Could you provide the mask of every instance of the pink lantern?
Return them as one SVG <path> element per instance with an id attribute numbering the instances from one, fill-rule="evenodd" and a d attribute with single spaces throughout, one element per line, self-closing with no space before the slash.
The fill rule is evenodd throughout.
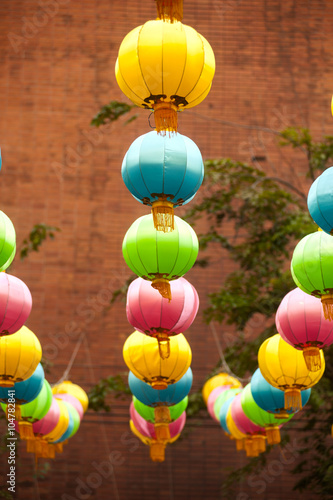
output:
<path id="1" fill-rule="evenodd" d="M 56 401 L 55 397 L 53 397 L 51 406 L 47 414 L 42 419 L 38 421 L 33 424 L 33 431 L 35 435 L 37 434 L 44 435 L 48 434 L 53 431 L 57 424 L 59 420 L 60 416 L 60 408 Z"/>
<path id="2" fill-rule="evenodd" d="M 248 456 L 258 456 L 258 454 L 266 450 L 266 443 L 265 439 L 266 433 L 265 428 L 259 426 L 253 423 L 245 414 L 242 407 L 241 401 L 242 393 L 238 393 L 233 400 L 230 407 L 231 412 L 231 416 L 235 424 L 239 431 L 248 436 L 245 442 L 245 449 Z"/>
<path id="3" fill-rule="evenodd" d="M 232 388 L 232 385 L 223 385 L 225 386 L 220 386 L 215 388 L 210 394 L 207 401 L 207 409 L 210 415 L 216 422 L 220 423 L 216 416 L 214 412 L 214 405 L 217 398 L 221 393 L 228 389 Z"/>
<path id="4" fill-rule="evenodd" d="M 0 336 L 16 333 L 24 324 L 29 316 L 32 306 L 32 299 L 30 291 L 23 281 L 18 278 L 2 272 L 0 275 Z"/>
<path id="5" fill-rule="evenodd" d="M 181 333 L 188 329 L 194 320 L 198 311 L 199 303 L 198 295 L 194 287 L 184 278 L 180 278 L 170 282 L 172 299 L 170 302 L 161 296 L 159 292 L 151 286 L 150 282 L 141 278 L 138 278 L 130 284 L 127 295 L 127 301 L 126 310 L 129 323 L 137 330 L 150 336 L 163 338 Z"/>
<path id="6" fill-rule="evenodd" d="M 283 339 L 288 343 L 297 349 L 302 350 L 307 367 L 311 371 L 318 371 L 321 367 L 320 349 L 333 343 L 333 326 L 331 321 L 325 319 L 320 299 L 310 295 L 297 288 L 287 294 L 281 302 L 276 314 L 275 320 L 277 329 Z"/>
<path id="7" fill-rule="evenodd" d="M 130 406 L 130 416 L 133 423 L 136 428 L 143 436 L 148 437 L 153 439 L 157 439 L 155 425 L 157 425 L 146 421 L 143 417 L 142 418 L 136 410 L 135 411 L 133 401 Z M 181 433 L 185 425 L 186 419 L 186 412 L 184 411 L 179 418 L 172 422 L 168 424 L 170 435 L 166 440 L 174 438 L 177 435 Z"/>
<path id="8" fill-rule="evenodd" d="M 60 399 L 69 403 L 76 409 L 79 415 L 80 419 L 81 420 L 82 420 L 84 413 L 84 411 L 82 405 L 78 399 L 73 396 L 69 394 L 64 394 L 56 394 L 53 396 L 57 399 Z"/>

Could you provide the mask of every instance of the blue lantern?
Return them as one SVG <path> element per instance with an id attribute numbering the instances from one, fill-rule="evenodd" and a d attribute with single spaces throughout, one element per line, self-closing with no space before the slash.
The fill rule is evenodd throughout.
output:
<path id="1" fill-rule="evenodd" d="M 265 380 L 259 368 L 254 373 L 251 380 L 251 390 L 253 398 L 257 405 L 262 409 L 277 416 L 277 417 L 286 418 L 293 413 L 291 410 L 284 410 L 284 391 L 274 387 Z M 308 402 L 311 393 L 311 389 L 308 389 L 301 391 L 302 407 Z"/>
<path id="2" fill-rule="evenodd" d="M 228 412 L 230 406 L 236 396 L 234 395 L 228 399 L 224 402 L 220 409 L 219 416 L 219 420 L 221 425 L 223 429 L 227 435 L 231 435 L 226 422 L 226 419 Z"/>
<path id="3" fill-rule="evenodd" d="M 333 224 L 333 167 L 330 167 L 323 172 L 313 183 L 310 188 L 307 201 L 310 214 L 312 218 L 320 228 L 328 234 L 332 234 Z"/>
<path id="4" fill-rule="evenodd" d="M 0 387 L 0 399 L 3 403 L 7 403 L 8 398 L 13 397 L 9 395 L 9 391 L 14 391 L 14 395 L 15 401 L 17 405 L 23 405 L 28 403 L 34 400 L 38 396 L 41 391 L 43 387 L 44 379 L 44 371 L 42 365 L 39 363 L 36 369 L 32 375 L 27 379 L 23 381 L 15 383 L 13 387 L 8 388 L 4 387 Z"/>
<path id="5" fill-rule="evenodd" d="M 201 154 L 199 149 L 191 139 L 178 133 L 162 136 L 153 131 L 137 138 L 131 145 L 124 158 L 122 166 L 122 176 L 126 186 L 134 197 L 143 204 L 152 205 L 155 229 L 167 232 L 172 231 L 174 227 L 174 208 L 188 203 L 195 195 L 202 183 L 204 175 L 204 168 Z"/>
<path id="6" fill-rule="evenodd" d="M 156 407 L 162 404 L 169 406 L 175 405 L 184 399 L 188 394 L 192 386 L 193 376 L 191 368 L 189 368 L 183 377 L 177 382 L 168 386 L 167 388 L 162 390 L 154 389 L 148 384 L 138 379 L 130 370 L 128 380 L 129 386 L 132 393 L 140 402 L 148 406 Z"/>

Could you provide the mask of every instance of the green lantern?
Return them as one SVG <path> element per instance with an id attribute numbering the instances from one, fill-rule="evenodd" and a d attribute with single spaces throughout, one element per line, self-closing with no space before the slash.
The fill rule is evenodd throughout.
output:
<path id="1" fill-rule="evenodd" d="M 16 235 L 14 227 L 12 222 L 9 218 L 4 212 L 0 211 L 0 267 L 1 271 L 5 270 L 9 266 L 13 259 L 15 255 L 16 247 Z"/>
<path id="2" fill-rule="evenodd" d="M 53 395 L 52 394 L 52 390 L 46 379 L 44 379 L 43 386 L 37 397 L 29 403 L 22 405 L 16 407 L 16 413 L 15 417 L 18 422 L 20 437 L 23 439 L 33 439 L 34 436 L 32 428 L 32 424 L 37 421 L 42 419 L 47 413 L 51 407 Z M 7 405 L 2 403 L 0 405 L 7 414 Z"/>
<path id="3" fill-rule="evenodd" d="M 280 425 L 289 421 L 293 417 L 293 413 L 287 418 L 280 418 L 276 415 L 269 413 L 258 406 L 254 399 L 252 395 L 251 388 L 251 384 L 249 384 L 242 390 L 241 402 L 242 408 L 246 416 L 255 424 L 262 427 L 265 427 L 267 439 L 268 444 L 272 445 L 274 444 L 278 444 L 281 440 L 279 428 Z"/>
<path id="4" fill-rule="evenodd" d="M 194 265 L 198 252 L 198 239 L 192 227 L 176 215 L 174 219 L 174 231 L 167 233 L 162 232 L 155 229 L 152 215 L 147 215 L 137 219 L 128 230 L 123 241 L 123 255 L 127 264 L 133 272 L 144 279 L 151 281 L 154 288 L 158 289 L 162 296 L 171 300 L 170 286 L 169 281 L 177 279 L 184 275 Z"/>
<path id="5" fill-rule="evenodd" d="M 150 423 L 155 423 L 155 408 L 146 405 L 142 403 L 133 395 L 133 401 L 135 409 L 139 414 L 142 417 L 147 421 L 152 422 Z M 186 410 L 188 403 L 188 397 L 186 396 L 183 400 L 176 404 L 177 405 L 168 406 L 170 415 L 170 421 L 174 421 Z M 167 406 L 166 404 L 162 406 Z"/>
<path id="6" fill-rule="evenodd" d="M 220 411 L 224 403 L 241 392 L 242 391 L 242 387 L 237 387 L 239 388 L 231 388 L 224 391 L 216 398 L 214 405 L 214 413 L 216 418 L 219 423 L 220 419 Z"/>
<path id="7" fill-rule="evenodd" d="M 291 263 L 291 274 L 296 285 L 304 292 L 314 296 L 321 298 L 325 319 L 333 321 L 333 237 L 320 230 L 304 237 L 296 246 L 293 255 Z"/>

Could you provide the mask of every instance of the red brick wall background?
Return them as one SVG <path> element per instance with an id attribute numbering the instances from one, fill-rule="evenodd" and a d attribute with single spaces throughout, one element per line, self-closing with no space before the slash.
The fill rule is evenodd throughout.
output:
<path id="1" fill-rule="evenodd" d="M 47 242 L 38 253 L 21 263 L 17 258 L 10 272 L 25 281 L 33 294 L 33 310 L 27 325 L 39 336 L 46 357 L 53 363 L 48 379 L 52 383 L 56 382 L 66 367 L 77 341 L 79 329 L 86 333 L 69 377 L 87 390 L 101 378 L 126 370 L 122 357 L 122 344 L 131 331 L 126 319 L 124 303 L 105 311 L 110 291 L 118 287 L 130 273 L 123 260 L 121 250 L 123 236 L 132 222 L 147 211 L 127 191 L 121 179 L 120 168 L 123 155 L 136 137 L 149 131 L 148 112 L 139 109 L 140 118 L 127 126 L 121 120 L 116 126 L 97 132 L 89 127 L 90 120 L 102 106 L 112 99 L 126 100 L 116 84 L 114 69 L 119 44 L 131 29 L 155 16 L 154 0 L 2 0 L 0 4 L 0 110 L 0 142 L 3 158 L 3 167 L 0 178 L 0 208 L 14 221 L 19 245 L 35 223 L 42 222 L 62 228 L 54 242 Z M 307 192 L 308 181 L 301 172 L 307 159 L 300 154 L 277 150 L 275 135 L 260 128 L 279 130 L 292 125 L 308 126 L 316 138 L 332 133 L 333 123 L 330 113 L 330 99 L 333 89 L 333 3 L 328 0 L 224 0 L 184 1 L 184 22 L 194 27 L 210 41 L 215 53 L 217 66 L 212 91 L 201 105 L 181 115 L 179 130 L 197 143 L 205 159 L 223 156 L 250 162 L 254 154 L 267 157 L 260 167 L 273 175 L 280 175 Z M 21 500 L 78 498 L 115 499 L 220 499 L 220 488 L 229 467 L 246 464 L 246 459 L 208 417 L 198 428 L 189 423 L 184 439 L 167 449 L 166 463 L 159 465 L 150 463 L 147 447 L 128 442 L 128 401 L 116 400 L 110 414 L 87 413 L 77 434 L 51 464 L 51 470 L 43 481 L 34 479 L 34 459 L 20 447 L 18 462 L 16 498 Z M 199 291 L 201 302 L 199 316 L 188 334 L 193 353 L 194 389 L 198 388 L 219 357 L 211 331 L 201 320 L 207 292 L 216 290 L 229 267 L 223 254 L 213 256 L 214 265 L 204 270 L 194 269 L 186 276 Z M 276 461 L 258 482 L 240 484 L 237 500 L 301 498 L 300 494 L 291 491 L 294 479 L 288 472 L 297 458 L 290 453 L 285 461 L 277 448 L 271 460 Z M 93 462 L 104 462 L 111 452 L 118 452 L 114 472 L 86 492 L 77 490 L 78 480 L 97 484 Z M 217 327 L 220 341 L 225 344 L 230 328 Z M 7 467 L 5 462 L 1 467 L 2 481 Z M 302 498 L 315 498 L 310 494 L 303 494 Z"/>

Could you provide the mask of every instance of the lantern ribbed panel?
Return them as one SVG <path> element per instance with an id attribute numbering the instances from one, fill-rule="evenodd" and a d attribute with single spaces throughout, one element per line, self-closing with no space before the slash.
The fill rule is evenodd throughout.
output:
<path id="1" fill-rule="evenodd" d="M 128 33 L 121 44 L 116 65 L 116 78 L 119 86 L 126 96 L 139 106 L 148 108 L 152 108 L 154 103 L 162 99 L 167 102 L 179 103 L 180 109 L 198 104 L 205 98 L 210 89 L 215 70 L 215 61 L 214 54 L 207 40 L 192 28 L 179 22 L 171 23 L 157 20 L 147 22 Z"/>
<path id="2" fill-rule="evenodd" d="M 84 412 L 86 412 L 88 408 L 89 402 L 88 397 L 85 391 L 79 386 L 69 381 L 65 381 L 53 386 L 52 391 L 54 395 L 59 394 L 68 394 L 78 399 L 82 406 Z"/>
<path id="3" fill-rule="evenodd" d="M 0 335 L 14 333 L 22 327 L 29 316 L 32 306 L 32 299 L 30 291 L 24 282 L 14 276 L 4 273 L 0 273 Z"/>
<path id="4" fill-rule="evenodd" d="M 226 422 L 228 429 L 230 433 L 235 439 L 240 440 L 246 438 L 246 434 L 240 431 L 240 430 L 237 426 L 232 417 L 231 410 L 231 406 L 233 402 L 231 402 L 226 415 Z"/>
<path id="5" fill-rule="evenodd" d="M 16 249 L 16 235 L 14 227 L 10 219 L 4 212 L 0 211 L 0 271 L 5 270 L 10 264 L 14 258 Z"/>
<path id="6" fill-rule="evenodd" d="M 60 408 L 55 398 L 53 396 L 51 405 L 49 410 L 45 416 L 41 419 L 33 424 L 33 430 L 34 434 L 39 434 L 44 435 L 49 433 L 54 430 L 59 420 L 60 416 Z"/>
<path id="7" fill-rule="evenodd" d="M 181 219 L 175 216 L 175 229 L 169 233 L 165 233 L 161 231 L 157 231 L 154 227 L 153 219 L 151 215 L 147 215 L 139 218 L 135 221 L 126 233 L 123 243 L 123 255 L 127 264 L 133 272 L 144 279 L 151 280 L 161 277 L 170 280 L 176 279 L 184 275 L 194 265 L 198 252 L 198 240 L 194 231 L 191 226 Z"/>
<path id="8" fill-rule="evenodd" d="M 45 439 L 50 442 L 55 442 L 60 439 L 62 435 L 66 432 L 66 430 L 68 427 L 70 418 L 68 409 L 67 409 L 66 405 L 63 401 L 57 400 L 56 401 L 60 409 L 60 412 L 59 419 L 56 425 L 52 431 L 44 436 L 44 440 Z"/>
<path id="9" fill-rule="evenodd" d="M 25 404 L 35 399 L 38 395 L 42 389 L 44 380 L 44 371 L 42 365 L 38 364 L 36 369 L 32 375 L 27 379 L 21 382 L 15 383 L 13 387 L 10 388 L 0 387 L 0 400 L 6 403 L 8 398 L 12 397 L 9 393 L 9 391 L 15 391 L 15 400 L 16 404 Z"/>
<path id="10" fill-rule="evenodd" d="M 258 353 L 258 362 L 261 373 L 268 383 L 280 389 L 286 389 L 295 387 L 301 389 L 306 389 L 311 387 L 317 383 L 323 375 L 325 368 L 324 354 L 320 350 L 321 362 L 321 369 L 315 372 L 309 371 L 304 360 L 303 353 L 294 348 L 284 341 L 280 335 L 276 334 L 263 342 Z"/>
<path id="11" fill-rule="evenodd" d="M 202 390 L 202 395 L 204 400 L 207 406 L 208 398 L 211 392 L 216 388 L 221 386 L 230 385 L 235 388 L 242 386 L 241 382 L 235 378 L 226 373 L 220 373 L 208 379 L 205 383 Z"/>
<path id="12" fill-rule="evenodd" d="M 250 420 L 244 412 L 242 407 L 241 398 L 242 396 L 240 392 L 233 400 L 230 406 L 231 416 L 235 424 L 239 430 L 245 434 L 256 434 L 265 432 L 265 428 L 255 424 Z"/>
<path id="13" fill-rule="evenodd" d="M 251 390 L 251 385 L 249 384 L 242 390 L 241 400 L 242 408 L 246 416 L 255 424 L 262 427 L 271 426 L 278 426 L 288 421 L 292 418 L 293 414 L 290 415 L 290 417 L 284 419 L 278 418 L 273 414 L 266 411 L 260 408 L 256 403 L 253 397 Z"/>
<path id="14" fill-rule="evenodd" d="M 126 339 L 123 349 L 124 360 L 128 368 L 133 372 L 135 376 L 148 383 L 152 383 L 160 378 L 168 384 L 172 384 L 180 379 L 187 371 L 191 363 L 192 355 L 190 347 L 184 336 L 181 334 L 170 338 L 170 356 L 164 360 L 160 356 L 158 342 L 154 339 L 138 332 L 135 332 Z"/>
<path id="15" fill-rule="evenodd" d="M 126 312 L 129 323 L 135 328 L 142 333 L 153 336 L 157 333 L 166 333 L 170 335 L 178 334 L 183 332 L 190 327 L 196 316 L 199 305 L 199 300 L 198 295 L 195 289 L 188 281 L 183 278 L 170 282 L 172 299 L 170 302 L 166 299 L 162 297 L 158 291 L 151 287 L 150 283 L 145 280 L 138 278 L 131 283 L 128 289 L 127 296 Z"/>
<path id="16" fill-rule="evenodd" d="M 330 234 L 333 228 L 333 212 L 332 208 L 333 186 L 333 167 L 330 167 L 323 172 L 313 183 L 310 188 L 307 201 L 310 214 L 313 219 L 320 228 L 327 233 Z"/>
<path id="17" fill-rule="evenodd" d="M 43 386 L 40 392 L 36 398 L 32 401 L 26 404 L 20 405 L 20 411 L 22 419 L 30 422 L 34 422 L 40 420 L 46 415 L 50 408 L 52 403 L 52 391 L 50 386 L 46 379 L 44 379 Z M 5 412 L 7 405 L 1 403 L 1 406 Z"/>
<path id="18" fill-rule="evenodd" d="M 201 154 L 199 149 L 193 141 L 187 137 L 180 134 L 175 134 L 162 136 L 152 131 L 136 139 L 131 145 L 124 158 L 122 166 L 122 176 L 126 186 L 134 197 L 142 203 L 150 205 L 162 196 L 168 201 L 175 205 L 182 205 L 188 203 L 194 196 L 202 183 L 204 174 L 204 168 Z"/>
<path id="19" fill-rule="evenodd" d="M 155 415 L 154 408 L 141 403 L 138 399 L 133 396 L 133 401 L 134 407 L 141 417 L 150 422 L 153 423 L 155 422 Z M 175 420 L 186 410 L 188 403 L 188 397 L 186 396 L 183 400 L 175 405 L 168 407 L 169 409 L 171 421 Z"/>
<path id="20" fill-rule="evenodd" d="M 27 379 L 32 375 L 41 359 L 42 353 L 40 342 L 34 333 L 26 327 L 24 325 L 19 331 L 11 335 L 4 337 L 0 337 L 0 376 L 4 379 L 14 382 L 18 382 Z"/>

